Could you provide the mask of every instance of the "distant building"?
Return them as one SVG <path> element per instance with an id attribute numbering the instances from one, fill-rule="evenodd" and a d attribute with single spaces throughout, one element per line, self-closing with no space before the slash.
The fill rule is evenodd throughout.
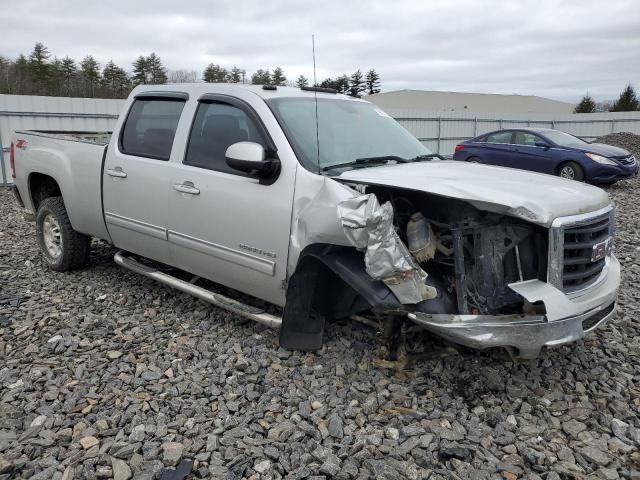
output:
<path id="1" fill-rule="evenodd" d="M 573 112 L 574 105 L 569 103 L 531 95 L 476 93 L 415 90 L 404 89 L 366 96 L 366 100 L 376 104 L 385 110 L 404 109 L 434 111 L 444 111 L 486 113 L 524 113 L 565 114 Z"/>

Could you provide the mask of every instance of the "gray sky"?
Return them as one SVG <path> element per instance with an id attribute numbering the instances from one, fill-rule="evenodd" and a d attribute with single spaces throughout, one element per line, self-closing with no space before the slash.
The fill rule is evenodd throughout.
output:
<path id="1" fill-rule="evenodd" d="M 535 94 L 573 102 L 587 91 L 598 100 L 615 98 L 629 81 L 640 90 L 640 0 L 462 0 L 366 1 L 220 0 L 153 0 L 118 0 L 102 1 L 80 0 L 0 0 L 2 15 L 2 35 L 0 54 L 12 57 L 31 50 L 35 42 L 42 41 L 57 57 L 70 56 L 78 60 L 90 53 L 102 64 L 111 59 L 129 71 L 135 57 L 155 51 L 169 69 L 187 68 L 202 71 L 210 61 L 230 68 L 235 64 L 250 73 L 259 68 L 282 67 L 291 81 L 301 73 L 312 78 L 311 33 L 316 33 L 317 79 L 374 67 L 381 76 L 384 91 L 406 88 L 501 93 Z"/>

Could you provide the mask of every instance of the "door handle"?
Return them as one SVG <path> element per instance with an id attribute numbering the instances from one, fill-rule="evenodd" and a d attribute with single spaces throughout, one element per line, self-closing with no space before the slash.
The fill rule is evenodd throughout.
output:
<path id="1" fill-rule="evenodd" d="M 123 171 L 121 167 L 115 167 L 115 169 L 107 169 L 106 171 L 107 175 L 114 177 L 122 178 L 126 178 L 127 177 L 127 173 Z"/>
<path id="2" fill-rule="evenodd" d="M 193 195 L 197 195 L 201 194 L 199 189 L 195 187 L 193 183 L 188 181 L 186 181 L 181 184 L 174 184 L 174 189 L 177 191 Z"/>

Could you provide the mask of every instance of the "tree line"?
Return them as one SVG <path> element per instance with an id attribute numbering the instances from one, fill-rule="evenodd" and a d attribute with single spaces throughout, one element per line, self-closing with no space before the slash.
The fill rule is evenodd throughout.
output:
<path id="1" fill-rule="evenodd" d="M 574 113 L 591 113 L 604 111 L 615 112 L 636 111 L 640 111 L 640 102 L 632 85 L 629 83 L 621 93 L 618 99 L 612 103 L 608 102 L 596 103 L 590 95 L 586 94 L 574 109 Z"/>
<path id="2" fill-rule="evenodd" d="M 242 83 L 305 87 L 310 86 L 310 80 L 301 74 L 295 81 L 290 81 L 282 68 L 277 67 L 272 70 L 262 68 L 249 75 L 242 68 L 235 66 L 230 69 L 211 63 L 205 68 L 201 78 L 197 71 L 187 69 L 169 70 L 165 68 L 159 56 L 153 52 L 146 56 L 140 56 L 132 63 L 130 72 L 110 60 L 102 67 L 93 56 L 88 55 L 78 62 L 67 56 L 60 58 L 53 56 L 48 48 L 38 41 L 29 55 L 20 54 L 15 60 L 0 55 L 0 94 L 38 95 L 101 98 L 126 98 L 134 87 L 141 84 L 185 83 L 199 82 Z M 354 74 L 325 79 L 317 85 L 326 88 L 332 88 L 342 93 L 357 96 L 380 92 L 381 86 L 380 75 L 372 68 L 365 75 L 358 69 Z"/>

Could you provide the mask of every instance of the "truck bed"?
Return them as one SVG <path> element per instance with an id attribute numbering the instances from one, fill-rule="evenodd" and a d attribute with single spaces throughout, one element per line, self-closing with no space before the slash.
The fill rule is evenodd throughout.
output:
<path id="1" fill-rule="evenodd" d="M 14 145 L 23 145 L 15 149 L 16 185 L 21 193 L 27 211 L 35 215 L 37 208 L 30 185 L 34 175 L 48 175 L 56 181 L 62 193 L 70 220 L 74 229 L 79 232 L 105 239 L 109 239 L 103 216 L 101 188 L 103 160 L 111 132 L 61 131 L 24 130 L 15 132 L 13 139 Z"/>

